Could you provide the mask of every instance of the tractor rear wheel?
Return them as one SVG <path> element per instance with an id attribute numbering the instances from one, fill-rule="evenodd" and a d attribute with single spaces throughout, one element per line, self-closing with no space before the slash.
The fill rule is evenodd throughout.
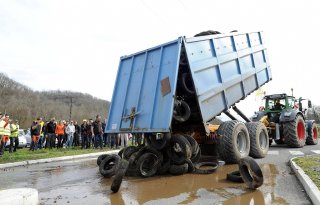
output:
<path id="1" fill-rule="evenodd" d="M 286 144 L 290 147 L 295 148 L 299 148 L 304 146 L 306 139 L 306 135 L 305 122 L 302 116 L 301 115 L 297 115 L 295 119 L 293 121 L 285 123 L 283 127 L 284 127 L 283 131 L 284 135 L 284 139 Z"/>
<path id="2" fill-rule="evenodd" d="M 318 144 L 318 131 L 315 123 L 312 123 L 311 127 L 308 130 L 308 135 L 306 140 L 306 144 L 309 145 L 314 145 Z"/>
<path id="3" fill-rule="evenodd" d="M 263 158 L 267 155 L 269 148 L 269 138 L 267 129 L 263 123 L 259 122 L 250 122 L 245 124 L 249 132 L 250 140 L 250 151 L 249 155 L 252 157 L 257 158 Z"/>
<path id="4" fill-rule="evenodd" d="M 218 139 L 218 151 L 221 158 L 223 160 L 227 163 L 238 163 L 239 160 L 243 158 L 248 156 L 250 151 L 250 140 L 248 131 L 244 123 L 234 120 L 232 121 L 227 121 L 222 123 L 219 128 L 217 132 L 218 136 L 220 136 Z"/>

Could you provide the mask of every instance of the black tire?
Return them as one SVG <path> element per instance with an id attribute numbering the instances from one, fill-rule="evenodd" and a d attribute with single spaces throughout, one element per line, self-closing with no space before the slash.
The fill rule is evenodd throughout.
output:
<path id="1" fill-rule="evenodd" d="M 304 146 L 305 144 L 306 138 L 306 134 L 305 123 L 303 118 L 301 115 L 297 115 L 295 119 L 294 120 L 290 122 L 284 123 L 283 128 L 284 139 L 286 144 L 290 147 L 295 148 L 300 148 Z"/>
<path id="2" fill-rule="evenodd" d="M 199 146 L 198 153 L 196 155 L 191 157 L 191 161 L 194 163 L 200 162 L 199 161 L 201 157 L 201 150 Z"/>
<path id="3" fill-rule="evenodd" d="M 314 145 L 318 144 L 318 131 L 315 123 L 310 121 L 308 128 L 308 135 L 306 140 L 306 144 L 309 145 Z"/>
<path id="4" fill-rule="evenodd" d="M 217 144 L 219 155 L 221 158 L 223 160 L 227 163 L 238 163 L 240 159 L 241 159 L 248 156 L 250 151 L 250 140 L 248 131 L 244 123 L 235 120 L 231 121 L 227 121 L 222 123 L 219 128 L 217 132 L 218 136 L 218 146 Z"/>
<path id="5" fill-rule="evenodd" d="M 100 155 L 97 159 L 97 164 L 99 167 L 101 163 L 103 159 L 104 159 L 109 155 L 107 154 L 104 154 Z"/>
<path id="6" fill-rule="evenodd" d="M 250 138 L 250 151 L 249 155 L 252 157 L 257 158 L 263 158 L 267 155 L 269 148 L 269 138 L 267 129 L 263 123 L 259 122 L 250 122 L 245 124 L 248 130 Z"/>
<path id="7" fill-rule="evenodd" d="M 139 172 L 142 177 L 150 177 L 156 174 L 161 164 L 161 163 L 156 155 L 152 153 L 145 153 L 138 159 L 137 163 L 137 167 Z"/>
<path id="8" fill-rule="evenodd" d="M 174 164 L 181 165 L 185 163 L 186 159 L 190 159 L 192 155 L 191 150 L 191 146 L 189 142 L 183 135 L 178 135 L 179 134 L 172 136 L 172 137 L 169 144 L 169 149 L 167 150 L 168 154 L 168 155 Z"/>
<path id="9" fill-rule="evenodd" d="M 112 154 L 105 157 L 101 162 L 99 166 L 99 172 L 100 172 L 102 176 L 110 178 L 111 177 L 115 174 L 121 158 L 117 155 L 116 154 Z"/>
<path id="10" fill-rule="evenodd" d="M 168 160 L 163 163 L 162 164 L 159 169 L 158 168 L 157 174 L 162 175 L 166 174 L 169 170 L 171 165 L 171 161 L 169 160 Z"/>
<path id="11" fill-rule="evenodd" d="M 240 171 L 233 171 L 235 172 L 228 173 L 226 179 L 232 182 L 244 183 L 242 182 L 244 182 L 240 173 Z"/>
<path id="12" fill-rule="evenodd" d="M 126 148 L 122 148 L 118 153 L 118 155 L 122 158 L 123 157 L 123 153 L 125 149 Z"/>
<path id="13" fill-rule="evenodd" d="M 111 189 L 114 193 L 118 192 L 118 191 L 120 188 L 122 181 L 123 177 L 127 171 L 129 164 L 130 163 L 126 160 L 122 159 L 121 160 L 118 167 L 116 171 L 117 172 L 113 180 L 111 185 Z"/>
<path id="14" fill-rule="evenodd" d="M 177 101 L 176 100 L 174 104 L 173 119 L 176 120 L 178 122 L 183 122 L 187 121 L 190 117 L 191 113 L 191 110 L 189 106 L 185 101 L 181 100 Z"/>
<path id="15" fill-rule="evenodd" d="M 181 86 L 185 92 L 189 95 L 193 95 L 195 92 L 195 91 L 192 78 L 190 73 L 184 73 L 181 75 L 180 84 Z"/>
<path id="16" fill-rule="evenodd" d="M 202 36 L 211 35 L 222 34 L 218 31 L 208 30 L 209 31 L 204 31 L 199 33 L 194 36 L 195 37 Z"/>
<path id="17" fill-rule="evenodd" d="M 169 173 L 173 175 L 180 175 L 184 174 L 188 172 L 188 165 L 189 164 L 185 163 L 181 165 L 177 165 L 175 164 L 171 165 L 169 169 Z"/>
<path id="18" fill-rule="evenodd" d="M 197 163 L 195 166 L 195 170 L 194 173 L 199 174 L 210 174 L 216 171 L 216 170 L 219 166 L 218 163 L 214 162 L 199 162 L 201 163 Z M 213 168 L 207 169 L 201 169 L 202 166 L 210 166 Z"/>
<path id="19" fill-rule="evenodd" d="M 185 135 L 183 136 L 187 139 L 191 146 L 191 150 L 192 154 L 191 158 L 198 154 L 199 150 L 200 150 L 199 146 L 197 142 L 194 138 L 189 135 Z"/>
<path id="20" fill-rule="evenodd" d="M 250 189 L 255 189 L 259 187 L 263 184 L 264 178 L 261 169 L 257 163 L 254 159 L 250 157 L 246 157 L 246 158 L 241 159 L 239 163 L 239 170 L 243 180 Z"/>
<path id="21" fill-rule="evenodd" d="M 190 159 L 187 159 L 186 162 L 188 165 L 188 173 L 193 173 L 195 171 L 195 167 L 193 163 Z"/>
<path id="22" fill-rule="evenodd" d="M 158 150 L 160 150 L 164 149 L 167 145 L 171 138 L 171 134 L 169 133 L 164 133 L 164 135 L 162 139 L 156 139 L 156 136 L 151 135 L 151 134 L 146 136 L 146 138 L 148 145 L 153 147 L 154 148 Z"/>
<path id="23" fill-rule="evenodd" d="M 128 160 L 129 160 L 129 159 L 131 155 L 139 150 L 139 148 L 135 146 L 129 146 L 125 148 L 124 149 L 122 154 L 122 158 Z"/>

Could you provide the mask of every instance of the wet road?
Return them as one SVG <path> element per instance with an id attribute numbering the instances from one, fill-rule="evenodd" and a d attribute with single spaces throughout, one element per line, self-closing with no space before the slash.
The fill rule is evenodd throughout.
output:
<path id="1" fill-rule="evenodd" d="M 303 189 L 287 165 L 288 159 L 295 155 L 309 154 L 314 153 L 310 150 L 320 150 L 320 145 L 315 146 L 309 146 L 299 149 L 291 149 L 284 147 L 272 147 L 267 157 L 258 161 L 263 171 L 265 182 L 258 190 L 254 191 L 248 190 L 244 184 L 239 184 L 226 181 L 226 173 L 237 170 L 237 165 L 227 165 L 220 167 L 215 173 L 208 175 L 187 174 L 180 176 L 164 176 L 148 178 L 130 177 L 125 178 L 118 193 L 112 194 L 110 190 L 111 180 L 102 178 L 98 170 L 96 163 L 96 158 L 59 162 L 55 163 L 26 166 L 0 170 L 0 183 L 1 189 L 27 187 L 35 188 L 39 190 L 39 197 L 42 204 L 128 204 L 132 205 L 139 204 L 201 204 L 250 205 L 254 204 L 258 205 L 273 204 L 285 205 L 288 204 L 311 204 Z"/>

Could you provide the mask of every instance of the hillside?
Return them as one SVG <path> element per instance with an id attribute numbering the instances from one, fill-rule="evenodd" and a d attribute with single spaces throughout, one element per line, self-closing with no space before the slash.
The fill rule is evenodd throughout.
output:
<path id="1" fill-rule="evenodd" d="M 11 117 L 20 121 L 20 127 L 25 128 L 30 126 L 32 121 L 37 117 L 40 116 L 48 120 L 53 117 L 57 119 L 70 119 L 70 111 L 71 99 L 72 101 L 72 119 L 80 122 L 83 119 L 94 118 L 98 113 L 105 119 L 109 108 L 110 102 L 96 98 L 88 94 L 84 94 L 79 92 L 61 91 L 34 91 L 26 86 L 9 78 L 6 74 L 0 73 L 0 111 L 3 112 L 9 113 Z"/>

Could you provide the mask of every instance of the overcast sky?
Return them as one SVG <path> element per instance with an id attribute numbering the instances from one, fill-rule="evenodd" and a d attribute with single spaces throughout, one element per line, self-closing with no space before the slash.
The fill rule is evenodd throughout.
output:
<path id="1" fill-rule="evenodd" d="M 198 0 L 89 0 L 0 0 L 0 72 L 4 72 L 10 77 L 36 90 L 67 90 L 85 92 L 102 99 L 111 100 L 117 70 L 120 57 L 126 55 L 173 40 L 180 36 L 190 37 L 203 30 L 217 30 L 223 32 L 228 32 L 235 29 L 241 32 L 264 31 L 273 78 L 264 88 L 269 94 L 276 92 L 284 92 L 291 93 L 290 88 L 294 88 L 295 95 L 311 98 L 315 104 L 320 104 L 319 84 L 319 50 L 320 10 L 319 1 L 314 0 L 306 1 L 290 1 L 226 0 L 220 1 L 210 0 L 206 1 Z"/>

